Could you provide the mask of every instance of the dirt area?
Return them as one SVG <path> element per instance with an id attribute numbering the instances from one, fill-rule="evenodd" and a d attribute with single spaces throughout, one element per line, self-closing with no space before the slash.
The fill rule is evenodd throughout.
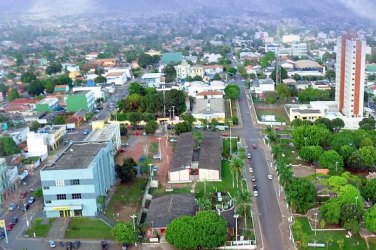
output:
<path id="1" fill-rule="evenodd" d="M 167 185 L 168 177 L 168 173 L 169 165 L 172 160 L 173 154 L 173 144 L 167 141 L 166 137 L 160 136 L 162 137 L 148 136 L 130 136 L 128 141 L 129 145 L 124 153 L 120 154 L 116 160 L 116 164 L 122 164 L 124 159 L 128 157 L 132 157 L 137 162 L 144 153 L 144 146 L 147 145 L 150 147 L 151 143 L 158 143 L 158 138 L 161 138 L 160 142 L 161 150 L 161 154 L 162 158 L 161 161 L 157 160 L 153 160 L 152 163 L 158 167 L 158 178 L 160 185 L 164 187 Z"/>
<path id="2" fill-rule="evenodd" d="M 294 175 L 298 177 L 305 177 L 311 175 L 315 173 L 315 169 L 312 167 L 300 165 L 294 165 L 292 166 L 294 174 Z"/>

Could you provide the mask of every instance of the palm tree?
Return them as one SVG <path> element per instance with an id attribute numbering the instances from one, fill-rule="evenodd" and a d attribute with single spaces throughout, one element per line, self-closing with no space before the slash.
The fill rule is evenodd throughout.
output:
<path id="1" fill-rule="evenodd" d="M 244 161 L 246 158 L 246 152 L 244 148 L 242 146 L 240 149 L 239 147 L 238 153 L 238 157 L 242 160 Z"/>
<path id="2" fill-rule="evenodd" d="M 240 214 L 244 215 L 245 223 L 245 227 L 247 230 L 247 210 L 248 212 L 247 206 L 251 205 L 250 194 L 248 191 L 240 191 L 239 189 L 234 198 L 235 202 L 236 210 L 239 211 Z"/>
<path id="3" fill-rule="evenodd" d="M 232 169 L 233 175 L 233 189 L 234 187 L 234 176 L 236 176 L 237 188 L 238 186 L 238 176 L 241 175 L 242 170 L 244 166 L 244 161 L 237 157 L 235 157 L 230 160 L 230 168 Z"/>

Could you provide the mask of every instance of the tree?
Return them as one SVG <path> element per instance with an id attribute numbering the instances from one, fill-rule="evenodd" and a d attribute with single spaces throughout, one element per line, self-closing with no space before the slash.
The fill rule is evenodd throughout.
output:
<path id="1" fill-rule="evenodd" d="M 233 157 L 233 159 L 232 157 L 229 163 L 229 166 L 232 171 L 233 179 L 233 188 L 235 187 L 234 182 L 235 177 L 236 179 L 236 183 L 238 188 L 239 178 L 239 176 L 241 176 L 244 165 L 244 161 L 237 157 Z"/>
<path id="2" fill-rule="evenodd" d="M 119 242 L 119 243 L 132 244 L 136 243 L 138 239 L 137 233 L 135 232 L 132 224 L 131 224 L 120 222 L 121 223 L 117 223 L 114 228 L 111 229 L 112 234 L 115 240 Z"/>
<path id="3" fill-rule="evenodd" d="M 240 94 L 240 89 L 238 85 L 234 84 L 228 84 L 225 88 L 224 90 L 226 98 L 233 100 L 235 100 L 239 98 Z"/>
<path id="4" fill-rule="evenodd" d="M 291 126 L 294 128 L 298 127 L 302 125 L 303 125 L 303 121 L 301 119 L 297 118 L 295 119 L 291 122 Z"/>
<path id="5" fill-rule="evenodd" d="M 313 204 L 313 202 L 316 196 L 316 189 L 315 187 L 309 180 L 302 178 L 293 177 L 292 180 L 288 186 L 286 186 L 286 190 L 287 200 L 290 205 L 296 212 L 301 213 L 305 213 Z"/>
<path id="6" fill-rule="evenodd" d="M 235 197 L 234 197 L 236 209 L 240 214 L 244 216 L 245 227 L 247 230 L 247 215 L 250 208 L 250 193 L 247 191 L 242 191 L 238 190 Z"/>
<path id="7" fill-rule="evenodd" d="M 217 80 L 218 81 L 222 80 L 221 76 L 217 73 L 213 76 L 213 80 Z"/>
<path id="8" fill-rule="evenodd" d="M 330 91 L 328 90 L 324 90 L 314 89 L 311 87 L 309 87 L 305 89 L 301 91 L 300 91 L 298 96 L 299 98 L 299 102 L 302 103 L 307 103 L 311 101 L 315 101 L 319 100 L 326 101 L 330 100 Z"/>
<path id="9" fill-rule="evenodd" d="M 201 76 L 197 75 L 193 77 L 192 80 L 195 81 L 202 81 L 203 79 Z"/>
<path id="10" fill-rule="evenodd" d="M 290 97 L 291 95 L 290 89 L 288 88 L 286 84 L 282 83 L 278 85 L 277 86 L 276 90 L 278 94 L 278 95 L 283 101 L 287 99 L 286 98 Z"/>
<path id="11" fill-rule="evenodd" d="M 142 113 L 138 112 L 131 112 L 127 113 L 127 118 L 131 123 L 134 126 L 138 125 L 138 123 L 142 120 L 143 116 L 142 118 Z"/>
<path id="12" fill-rule="evenodd" d="M 107 78 L 101 75 L 100 75 L 94 79 L 94 82 L 97 84 L 102 83 L 106 83 L 107 82 Z"/>
<path id="13" fill-rule="evenodd" d="M 305 161 L 309 162 L 313 162 L 317 161 L 324 151 L 321 146 L 303 146 L 299 151 L 299 157 Z"/>
<path id="14" fill-rule="evenodd" d="M 330 80 L 334 80 L 336 76 L 336 74 L 334 70 L 328 70 L 325 74 L 325 78 L 329 79 Z"/>
<path id="15" fill-rule="evenodd" d="M 37 80 L 36 76 L 33 72 L 29 71 L 26 72 L 21 75 L 21 81 L 24 83 L 31 83 L 33 81 Z"/>
<path id="16" fill-rule="evenodd" d="M 236 116 L 232 116 L 231 119 L 233 125 L 238 125 L 239 123 L 239 118 Z"/>
<path id="17" fill-rule="evenodd" d="M 192 125 L 196 120 L 192 114 L 188 113 L 183 113 L 181 116 L 181 118 L 182 120 L 187 122 Z"/>
<path id="18" fill-rule="evenodd" d="M 363 118 L 362 121 L 359 122 L 360 129 L 369 130 L 374 130 L 375 128 L 375 120 L 372 118 Z"/>
<path id="19" fill-rule="evenodd" d="M 339 200 L 337 199 L 329 199 L 324 205 L 320 207 L 320 216 L 324 219 L 326 223 L 331 224 L 338 224 L 339 221 L 341 216 L 341 204 Z"/>
<path id="20" fill-rule="evenodd" d="M 143 96 L 142 96 L 138 94 L 129 94 L 125 100 L 125 111 L 141 111 L 141 104 L 143 100 Z"/>
<path id="21" fill-rule="evenodd" d="M 36 132 L 40 127 L 40 125 L 38 121 L 33 121 L 30 127 L 30 130 Z"/>
<path id="22" fill-rule="evenodd" d="M 181 90 L 171 89 L 173 90 L 166 91 L 165 94 L 165 103 L 166 107 L 170 107 L 175 106 L 175 114 L 180 114 L 186 111 L 186 97 L 184 93 L 185 92 Z M 160 100 L 163 100 L 163 93 L 161 92 L 157 93 L 160 95 Z M 163 104 L 162 107 L 163 109 Z"/>
<path id="23" fill-rule="evenodd" d="M 276 74 L 276 69 L 273 70 L 270 76 L 271 80 L 272 78 L 274 82 L 278 85 L 281 81 L 282 80 L 283 80 L 288 78 L 288 74 L 286 69 L 282 67 L 279 67 L 279 72 L 278 81 L 277 83 Z"/>
<path id="24" fill-rule="evenodd" d="M 136 176 L 137 171 L 136 170 L 134 167 L 138 165 L 137 164 L 133 159 L 134 158 L 128 158 L 124 159 L 123 165 L 116 165 L 115 170 L 116 168 L 116 172 L 122 183 L 124 183 L 133 181 Z"/>
<path id="25" fill-rule="evenodd" d="M 363 194 L 364 198 L 369 200 L 374 204 L 376 201 L 376 179 L 372 179 L 368 181 L 367 182 L 363 190 Z"/>
<path id="26" fill-rule="evenodd" d="M 59 75 L 55 80 L 54 78 L 54 84 L 57 85 L 68 85 L 70 88 L 73 87 L 73 81 L 69 76 L 68 74 L 61 74 L 63 75 Z"/>
<path id="27" fill-rule="evenodd" d="M 177 218 L 176 218 L 170 222 L 167 226 L 165 237 L 166 241 L 179 249 L 195 249 L 199 245 L 198 238 L 199 228 L 196 229 L 196 225 L 194 217 L 186 216 L 182 216 Z"/>
<path id="28" fill-rule="evenodd" d="M 317 125 L 304 125 L 297 127 L 295 127 L 292 134 L 293 136 L 293 142 L 296 147 L 300 148 L 304 146 L 317 146 L 319 145 L 324 146 L 328 144 L 331 138 L 331 133 L 326 127 L 321 124 Z"/>
<path id="29" fill-rule="evenodd" d="M 338 152 L 342 157 L 345 160 L 343 161 L 347 161 L 349 158 L 353 153 L 356 149 L 352 146 L 348 145 L 344 145 L 342 146 L 341 147 L 339 152 Z"/>
<path id="30" fill-rule="evenodd" d="M 359 146 L 360 148 L 368 146 L 373 146 L 373 142 L 372 139 L 371 139 L 367 137 L 363 139 L 362 139 Z"/>
<path id="31" fill-rule="evenodd" d="M 33 191 L 33 196 L 36 198 L 43 198 L 43 192 L 41 187 L 38 188 Z"/>
<path id="32" fill-rule="evenodd" d="M 47 93 L 53 93 L 54 91 L 55 85 L 52 79 L 49 78 L 45 80 L 43 84 L 45 89 Z"/>
<path id="33" fill-rule="evenodd" d="M 132 82 L 132 84 L 131 82 L 128 89 L 129 95 L 136 94 L 143 96 L 144 96 L 146 92 L 145 93 L 145 89 L 140 83 L 136 82 Z"/>
<path id="34" fill-rule="evenodd" d="M 19 153 L 22 151 L 20 149 L 15 142 L 12 137 L 8 136 L 0 136 L 0 156 L 7 156 Z"/>
<path id="35" fill-rule="evenodd" d="M 170 65 L 165 66 L 164 70 L 165 78 L 165 82 L 168 83 L 173 82 L 176 78 L 176 71 L 174 67 L 175 66 L 168 64 Z"/>
<path id="36" fill-rule="evenodd" d="M 364 147 L 363 147 L 358 150 L 359 154 L 361 157 L 365 168 L 371 168 L 375 166 L 376 164 L 376 148 L 373 146 L 366 146 Z"/>
<path id="37" fill-rule="evenodd" d="M 120 135 L 122 136 L 126 136 L 128 132 L 128 129 L 123 125 L 125 124 L 121 124 L 120 127 Z"/>
<path id="38" fill-rule="evenodd" d="M 48 67 L 47 65 L 46 71 L 46 74 L 50 75 L 53 74 L 58 73 L 62 71 L 62 64 L 60 63 L 55 62 L 51 63 Z"/>
<path id="39" fill-rule="evenodd" d="M 317 118 L 319 119 L 315 120 L 314 124 L 323 124 L 328 130 L 333 131 L 333 126 L 331 120 L 327 118 Z"/>
<path id="40" fill-rule="evenodd" d="M 182 122 L 181 122 L 175 125 L 175 133 L 178 135 L 182 133 L 188 132 L 192 131 L 192 125 L 189 123 L 185 121 L 184 121 Z"/>
<path id="41" fill-rule="evenodd" d="M 147 122 L 145 126 L 145 130 L 146 134 L 154 134 L 157 129 L 158 129 L 159 125 L 155 120 L 151 120 Z"/>
<path id="42" fill-rule="evenodd" d="M 373 232 L 376 232 L 376 205 L 375 205 L 370 209 L 368 210 L 365 216 L 365 225 L 367 229 Z"/>
<path id="43" fill-rule="evenodd" d="M 362 157 L 359 153 L 358 151 L 354 151 L 348 159 L 348 164 L 349 168 L 355 170 L 364 169 L 364 162 Z"/>
<path id="44" fill-rule="evenodd" d="M 336 150 L 334 151 L 340 152 L 342 146 L 347 145 L 353 147 L 355 147 L 355 141 L 354 134 L 349 131 L 342 131 L 344 132 L 334 134 L 330 144 L 331 149 Z"/>
<path id="45" fill-rule="evenodd" d="M 219 215 L 214 211 L 200 211 L 195 217 L 196 230 L 198 231 L 197 238 L 198 242 L 198 246 L 199 246 L 205 249 L 213 249 L 217 248 L 221 246 L 226 242 L 227 238 L 227 223 L 223 216 Z"/>
<path id="46" fill-rule="evenodd" d="M 363 215 L 363 209 L 361 209 L 353 203 L 346 203 L 348 204 L 344 204 L 341 208 L 341 223 L 344 227 L 345 229 L 350 230 L 351 230 L 351 232 L 355 233 L 359 232 L 360 226 L 359 222 Z"/>
<path id="47" fill-rule="evenodd" d="M 337 192 L 341 189 L 339 188 L 345 185 L 348 184 L 348 180 L 344 177 L 340 176 L 330 176 L 327 181 L 329 186 L 330 186 L 332 190 Z"/>
<path id="48" fill-rule="evenodd" d="M 9 102 L 10 102 L 16 99 L 20 98 L 20 96 L 17 90 L 13 88 L 12 87 L 9 91 L 7 98 Z"/>
<path id="49" fill-rule="evenodd" d="M 44 90 L 44 86 L 42 84 L 40 80 L 36 80 L 32 81 L 29 85 L 27 89 L 27 91 L 30 95 L 35 96 L 42 94 Z"/>
<path id="50" fill-rule="evenodd" d="M 54 119 L 53 123 L 56 125 L 61 125 L 65 124 L 65 117 L 62 115 L 57 115 Z"/>
<path id="51" fill-rule="evenodd" d="M 337 153 L 337 152 L 333 150 L 330 150 L 325 152 L 320 156 L 319 161 L 320 168 L 321 167 L 327 169 L 329 169 L 329 173 L 331 174 L 335 174 L 342 173 L 344 169 L 344 164 L 342 156 Z"/>

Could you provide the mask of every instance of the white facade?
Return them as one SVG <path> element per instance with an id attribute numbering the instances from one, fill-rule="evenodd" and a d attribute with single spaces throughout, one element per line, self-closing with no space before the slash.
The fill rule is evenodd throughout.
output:
<path id="1" fill-rule="evenodd" d="M 279 50 L 279 45 L 276 43 L 271 43 L 269 44 L 265 44 L 265 53 L 269 52 L 270 51 L 274 53 L 275 54 L 277 54 Z"/>
<path id="2" fill-rule="evenodd" d="M 199 81 L 195 81 L 193 82 L 185 82 L 184 86 L 185 90 L 187 90 L 189 96 L 196 97 L 196 94 L 205 91 L 219 91 L 223 93 L 226 86 L 224 82 L 220 81 L 212 81 L 208 84 L 204 84 L 206 83 Z"/>
<path id="3" fill-rule="evenodd" d="M 336 94 L 335 99 L 338 104 L 340 112 L 347 117 L 363 117 L 364 99 L 365 66 L 365 56 L 366 42 L 353 35 L 345 35 L 337 38 L 336 74 Z"/>
<path id="4" fill-rule="evenodd" d="M 48 154 L 48 141 L 49 137 L 48 134 L 42 134 L 33 132 L 29 132 L 27 136 L 28 155 L 32 157 L 38 156 L 41 157 L 46 157 Z"/>
<path id="5" fill-rule="evenodd" d="M 188 167 L 187 169 L 183 169 L 174 171 L 170 171 L 168 172 L 169 178 L 169 183 L 177 183 L 181 182 L 183 183 L 190 182 L 190 170 Z"/>
<path id="6" fill-rule="evenodd" d="M 148 87 L 159 87 L 163 82 L 164 84 L 164 74 L 162 73 L 147 73 L 143 75 L 142 78 L 147 84 Z"/>
<path id="7" fill-rule="evenodd" d="M 288 34 L 290 35 L 285 35 L 282 37 L 282 41 L 283 43 L 287 43 L 300 42 L 300 35 Z"/>
<path id="8" fill-rule="evenodd" d="M 118 69 L 111 69 L 106 73 L 105 77 L 107 78 L 107 82 L 106 83 L 108 84 L 123 85 L 127 82 L 128 78 L 131 78 L 131 69 L 129 68 L 120 69 L 122 68 L 116 68 Z"/>
<path id="9" fill-rule="evenodd" d="M 101 98 L 106 99 L 106 95 L 104 91 L 103 91 L 101 86 L 95 86 L 91 87 L 73 87 L 72 91 L 73 93 L 81 91 L 93 91 L 95 99 L 97 99 Z"/>
<path id="10" fill-rule="evenodd" d="M 212 54 L 204 53 L 204 58 L 203 56 L 204 60 L 205 60 L 209 63 L 215 63 L 219 61 L 222 57 L 220 54 Z"/>
<path id="11" fill-rule="evenodd" d="M 19 144 L 26 141 L 27 140 L 27 136 L 30 131 L 29 127 L 24 127 L 26 128 L 15 129 L 17 130 L 8 131 L 5 133 L 12 137 L 16 144 Z"/>
<path id="12" fill-rule="evenodd" d="M 204 76 L 204 68 L 201 66 L 191 66 L 187 61 L 183 60 L 180 65 L 175 66 L 176 73 L 176 77 L 179 79 L 184 79 L 187 77 L 191 77 L 200 76 L 202 79 Z"/>
<path id="13" fill-rule="evenodd" d="M 251 86 L 250 90 L 252 93 L 261 94 L 264 92 L 276 91 L 275 90 L 275 84 L 273 80 L 269 78 L 265 79 L 261 79 L 255 84 Z"/>
<path id="14" fill-rule="evenodd" d="M 202 181 L 217 181 L 221 179 L 220 172 L 217 170 L 209 169 L 205 169 L 199 168 L 199 180 Z"/>

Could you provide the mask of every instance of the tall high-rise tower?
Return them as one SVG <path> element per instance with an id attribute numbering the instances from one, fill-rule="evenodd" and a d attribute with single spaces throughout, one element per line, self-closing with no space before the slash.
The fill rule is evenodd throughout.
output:
<path id="1" fill-rule="evenodd" d="M 346 34 L 337 38 L 336 70 L 336 88 L 335 99 L 338 105 L 339 111 L 345 116 L 349 118 L 354 117 L 362 117 L 363 115 L 365 68 L 365 53 L 366 43 L 357 36 L 357 34 Z"/>

